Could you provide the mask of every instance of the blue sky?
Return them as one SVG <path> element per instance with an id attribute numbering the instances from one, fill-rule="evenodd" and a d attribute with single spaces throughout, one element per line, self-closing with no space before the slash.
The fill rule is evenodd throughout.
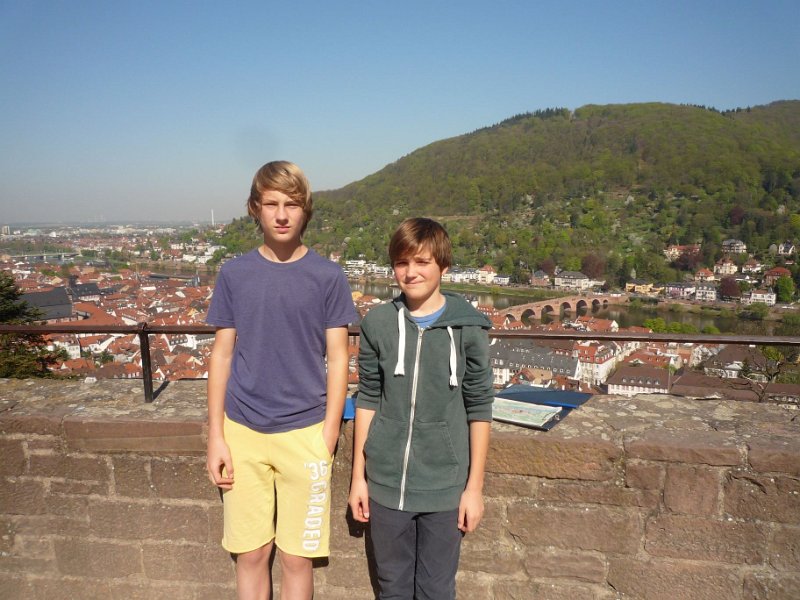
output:
<path id="1" fill-rule="evenodd" d="M 459 1 L 349 2 L 296 0 L 292 2 L 60 1 L 0 0 L 0 224 L 26 221 L 209 220 L 212 209 L 218 222 L 242 215 L 253 172 L 268 160 L 289 159 L 304 168 L 315 190 L 336 188 L 364 177 L 424 145 L 490 125 L 515 114 L 543 108 L 652 101 L 703 104 L 722 109 L 758 105 L 781 99 L 800 99 L 800 2 L 788 1 L 582 1 L 567 3 L 524 1 Z"/>

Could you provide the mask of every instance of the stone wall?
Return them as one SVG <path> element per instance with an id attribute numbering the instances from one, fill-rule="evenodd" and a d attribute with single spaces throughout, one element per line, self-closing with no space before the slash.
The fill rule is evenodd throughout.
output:
<path id="1" fill-rule="evenodd" d="M 459 598 L 500 599 L 796 599 L 800 597 L 800 424 L 797 411 L 777 406 L 715 401 L 689 401 L 669 396 L 595 397 L 548 433 L 494 423 L 486 489 L 486 516 L 479 531 L 465 538 L 458 581 Z M 204 467 L 204 381 L 168 384 L 151 406 L 142 402 L 141 381 L 62 382 L 0 379 L 0 599 L 135 599 L 203 600 L 235 597 L 232 560 L 221 548 L 221 501 L 206 477 Z M 352 426 L 345 426 L 335 466 L 332 557 L 315 571 L 318 599 L 373 599 L 365 532 L 345 517 Z"/>

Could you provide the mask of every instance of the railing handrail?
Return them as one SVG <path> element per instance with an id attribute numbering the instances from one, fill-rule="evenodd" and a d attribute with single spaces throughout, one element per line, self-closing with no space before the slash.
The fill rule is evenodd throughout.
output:
<path id="1" fill-rule="evenodd" d="M 550 331 L 518 330 L 499 330 L 493 329 L 488 333 L 491 338 L 592 340 L 603 341 L 643 341 L 669 343 L 688 343 L 754 345 L 800 346 L 800 336 L 772 336 L 725 334 L 676 334 L 625 332 L 590 332 L 571 330 Z M 24 325 L 0 324 L 0 334 L 38 334 L 42 335 L 66 333 L 81 334 L 133 334 L 139 336 L 142 358 L 143 381 L 146 402 L 152 402 L 154 398 L 152 375 L 152 366 L 149 345 L 149 336 L 161 334 L 214 334 L 218 328 L 210 325 L 153 325 L 146 322 L 140 322 L 135 325 L 101 325 L 60 323 L 56 324 L 28 324 Z M 360 326 L 351 326 L 347 329 L 350 335 L 360 335 Z"/>

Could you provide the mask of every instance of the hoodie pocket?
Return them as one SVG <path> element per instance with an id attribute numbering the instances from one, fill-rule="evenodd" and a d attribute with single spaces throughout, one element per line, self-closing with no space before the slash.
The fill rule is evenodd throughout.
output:
<path id="1" fill-rule="evenodd" d="M 459 464 L 458 458 L 447 426 L 445 422 L 437 422 L 421 423 L 417 422 L 414 426 L 412 445 L 407 474 L 407 487 L 411 490 L 427 491 L 438 490 L 451 487 L 457 483 Z"/>
<path id="2" fill-rule="evenodd" d="M 366 459 L 365 467 L 368 478 L 378 484 L 391 487 L 399 487 L 402 473 L 402 464 L 407 436 L 408 426 L 406 422 L 386 418 L 382 416 L 378 416 L 373 419 L 364 447 L 364 451 Z"/>

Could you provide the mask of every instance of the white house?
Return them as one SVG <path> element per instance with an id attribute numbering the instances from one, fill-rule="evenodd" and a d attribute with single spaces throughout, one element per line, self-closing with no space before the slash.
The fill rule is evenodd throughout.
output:
<path id="1" fill-rule="evenodd" d="M 667 369 L 645 367 L 621 366 L 607 381 L 609 395 L 616 395 L 633 396 L 639 394 L 668 393 L 671 381 L 671 372 Z"/>
<path id="2" fill-rule="evenodd" d="M 698 284 L 695 295 L 695 299 L 699 301 L 706 302 L 713 302 L 717 300 L 717 289 L 713 285 L 705 284 Z"/>
<path id="3" fill-rule="evenodd" d="M 752 290 L 746 295 L 741 297 L 741 303 L 744 305 L 749 305 L 753 303 L 763 303 L 770 307 L 776 304 L 776 295 L 774 291 L 763 289 L 758 290 Z"/>
<path id="4" fill-rule="evenodd" d="M 555 275 L 554 283 L 555 289 L 582 290 L 586 289 L 591 286 L 591 282 L 590 278 L 581 272 L 567 271 L 562 271 Z"/>
<path id="5" fill-rule="evenodd" d="M 478 283 L 483 284 L 490 284 L 494 281 L 496 274 L 494 268 L 489 265 L 486 265 L 478 270 Z"/>

